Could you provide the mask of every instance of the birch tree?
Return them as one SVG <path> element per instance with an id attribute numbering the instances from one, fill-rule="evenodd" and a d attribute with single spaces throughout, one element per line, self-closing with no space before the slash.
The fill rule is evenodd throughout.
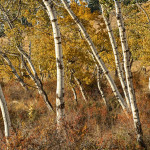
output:
<path id="1" fill-rule="evenodd" d="M 8 65 L 11 69 L 13 73 L 16 77 L 21 85 L 25 90 L 28 90 L 28 88 L 22 78 L 20 77 L 12 63 L 5 53 L 0 50 L 0 54 L 7 63 Z"/>
<path id="2" fill-rule="evenodd" d="M 63 121 L 65 117 L 65 111 L 64 94 L 64 72 L 63 55 L 61 41 L 60 29 L 59 28 L 58 24 L 56 11 L 52 0 L 47 0 L 49 1 L 43 0 L 43 2 L 47 10 L 48 15 L 51 21 L 53 31 L 55 47 L 56 62 L 57 72 L 57 81 L 56 98 L 56 105 L 57 123 L 58 129 L 59 131 L 63 123 Z"/>
<path id="3" fill-rule="evenodd" d="M 105 105 L 106 105 L 106 106 L 108 110 L 108 103 L 103 90 L 100 82 L 100 69 L 101 71 L 100 66 L 96 65 L 97 69 L 97 84 L 98 88 L 103 100 Z"/>
<path id="4" fill-rule="evenodd" d="M 120 0 L 114 0 L 115 4 L 116 14 L 117 22 L 119 30 L 120 37 L 122 48 L 123 53 L 124 65 L 125 72 L 127 85 L 129 96 L 131 104 L 131 108 L 133 117 L 134 124 L 137 135 L 137 140 L 140 146 L 145 147 L 145 144 L 143 140 L 143 134 L 140 120 L 138 108 L 136 103 L 136 99 L 133 85 L 132 78 L 130 63 L 129 50 L 127 39 L 126 35 L 125 28 L 121 11 L 121 4 Z"/>
<path id="5" fill-rule="evenodd" d="M 11 123 L 8 110 L 6 101 L 4 96 L 3 93 L 1 86 L 0 84 L 0 106 L 1 110 L 4 123 L 5 133 L 6 140 L 10 135 Z"/>
<path id="6" fill-rule="evenodd" d="M 32 62 L 30 58 L 30 54 L 29 56 L 24 50 L 20 41 L 19 43 L 17 40 L 17 38 L 14 38 L 15 44 L 16 44 L 16 48 L 18 51 L 24 58 L 23 61 L 25 58 L 28 63 L 30 67 L 30 69 L 26 67 L 27 70 L 30 75 L 35 83 L 36 87 L 37 86 L 39 94 L 41 94 L 47 107 L 50 111 L 54 109 L 53 108 L 51 104 L 48 99 L 48 97 L 44 89 L 43 90 L 43 85 L 39 77 L 38 76 L 38 75 Z M 15 26 L 14 25 L 12 20 L 11 22 L 11 18 L 10 20 L 8 12 L 4 9 L 2 5 L 0 3 L 0 9 L 3 13 L 6 19 L 8 25 L 11 30 L 13 30 Z"/>
<path id="7" fill-rule="evenodd" d="M 100 83 L 100 75 L 102 71 L 101 70 L 100 66 L 98 64 L 96 64 L 96 70 L 97 70 L 96 80 L 97 79 L 97 86 L 98 86 L 98 89 L 101 95 L 105 105 L 105 104 L 108 110 L 108 102 L 106 98 L 103 89 L 102 89 L 101 83 Z M 96 61 L 93 54 L 89 50 L 88 52 L 91 56 L 93 58 L 93 60 L 96 63 Z M 95 72 L 95 71 L 94 72 Z M 94 74 L 95 74 L 95 73 Z"/>
<path id="8" fill-rule="evenodd" d="M 30 57 L 30 53 L 29 56 L 24 50 L 22 45 L 20 41 L 18 43 L 17 38 L 14 38 L 15 44 L 16 44 L 16 48 L 21 55 L 23 56 L 23 61 L 25 58 L 28 63 L 30 67 L 30 70 L 26 64 L 26 68 L 31 78 L 35 83 L 36 87 L 37 86 L 39 94 L 42 95 L 42 96 L 47 107 L 50 111 L 53 110 L 53 107 L 51 103 L 49 102 L 48 97 L 44 89 L 43 90 L 43 85 L 39 77 L 38 76 L 38 75 L 32 62 Z M 3 13 L 6 19 L 8 25 L 11 30 L 13 30 L 15 27 L 12 20 L 10 18 L 8 13 L 0 3 L 0 9 Z"/>
<path id="9" fill-rule="evenodd" d="M 104 9 L 106 9 L 104 5 L 105 4 L 101 4 L 101 6 L 103 18 L 105 22 L 105 24 L 107 28 L 108 33 L 112 47 L 115 59 L 115 61 L 116 67 L 120 82 L 122 86 L 125 97 L 125 98 L 127 102 L 128 107 L 130 108 L 130 104 L 129 95 L 127 89 L 126 81 L 125 79 L 123 70 L 121 64 L 119 55 L 118 48 L 113 32 L 109 18 L 109 12 L 106 12 L 108 11 Z"/>
<path id="10" fill-rule="evenodd" d="M 73 93 L 74 99 L 78 105 L 78 103 L 77 94 L 75 88 L 75 86 L 73 78 L 73 73 L 71 71 L 70 75 L 71 73 L 69 83 L 72 91 Z"/>
<path id="11" fill-rule="evenodd" d="M 83 98 L 85 102 L 89 101 L 87 99 L 87 95 L 86 97 L 85 91 L 80 80 L 76 77 L 73 75 L 74 79 L 79 87 L 80 90 Z"/>
<path id="12" fill-rule="evenodd" d="M 116 97 L 121 105 L 124 111 L 127 112 L 128 110 L 126 103 L 120 94 L 116 86 L 116 85 L 113 80 L 109 73 L 109 72 L 100 56 L 99 55 L 97 50 L 94 44 L 86 30 L 80 21 L 71 9 L 69 5 L 66 0 L 62 0 L 62 2 L 65 8 L 68 12 L 81 31 L 83 35 L 90 47 L 95 58 L 102 69 L 104 74 L 105 74 L 106 77 L 111 86 L 113 92 Z"/>

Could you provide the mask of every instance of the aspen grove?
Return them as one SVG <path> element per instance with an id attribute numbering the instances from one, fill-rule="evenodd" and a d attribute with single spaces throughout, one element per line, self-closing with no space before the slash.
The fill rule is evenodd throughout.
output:
<path id="1" fill-rule="evenodd" d="M 78 149 L 90 150 L 105 149 L 150 149 L 150 92 L 149 88 L 150 82 L 150 54 L 149 50 L 150 44 L 150 1 L 146 0 L 123 0 L 29 0 L 0 0 L 0 107 L 1 111 L 0 118 L 0 149 L 45 149 L 49 150 Z"/>

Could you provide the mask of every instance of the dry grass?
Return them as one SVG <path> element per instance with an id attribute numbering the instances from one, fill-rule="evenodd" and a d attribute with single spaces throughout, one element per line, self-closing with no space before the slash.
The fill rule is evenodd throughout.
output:
<path id="1" fill-rule="evenodd" d="M 6 97 L 9 109 L 12 124 L 14 132 L 10 138 L 10 145 L 9 149 L 25 150 L 26 149 L 50 149 L 54 150 L 65 149 L 84 149 L 88 150 L 105 149 L 140 149 L 137 144 L 132 120 L 132 116 L 128 120 L 120 108 L 119 104 L 114 99 L 109 88 L 105 89 L 109 96 L 109 103 L 111 107 L 110 111 L 108 112 L 103 104 L 101 98 L 93 101 L 92 96 L 87 104 L 83 101 L 79 91 L 77 91 L 79 98 L 78 100 L 79 102 L 78 106 L 73 100 L 73 95 L 69 89 L 66 90 L 66 121 L 64 124 L 64 128 L 67 134 L 66 139 L 62 141 L 61 137 L 58 136 L 56 130 L 56 122 L 54 113 L 49 113 L 41 97 L 35 91 L 31 90 L 31 92 L 27 93 L 23 91 L 20 86 L 13 82 L 4 85 L 4 93 Z M 148 147 L 150 147 L 150 117 L 149 119 L 150 111 L 150 101 L 149 103 L 150 96 L 150 92 L 143 92 L 144 84 L 146 80 L 139 80 L 140 76 L 135 74 L 134 77 L 135 77 L 134 84 L 136 87 L 140 86 L 140 88 L 136 88 L 136 93 L 144 134 L 144 138 Z M 55 104 L 55 86 L 56 82 L 49 82 L 44 84 L 49 97 L 53 104 Z M 6 149 L 5 140 L 3 137 L 0 142 L 2 149 Z M 2 117 L 0 117 L 0 126 L 3 127 Z M 90 95 L 88 88 L 88 94 Z M 101 97 L 98 94 L 97 97 Z"/>

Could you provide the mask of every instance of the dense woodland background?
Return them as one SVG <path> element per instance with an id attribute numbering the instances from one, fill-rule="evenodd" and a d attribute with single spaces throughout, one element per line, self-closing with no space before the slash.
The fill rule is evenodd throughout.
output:
<path id="1" fill-rule="evenodd" d="M 65 131 L 65 137 L 57 132 L 56 117 L 56 113 L 47 109 L 42 96 L 38 92 L 38 88 L 36 83 L 39 78 L 43 85 L 42 88 L 46 93 L 55 111 L 56 107 L 56 96 L 57 78 L 55 49 L 53 32 L 50 20 L 45 7 L 41 0 L 15 0 L 11 1 L 0 0 L 0 82 L 7 104 L 12 128 L 11 135 L 6 139 L 4 135 L 3 116 L 0 113 L 0 149 L 14 149 L 18 150 L 29 149 L 29 150 L 36 149 L 72 149 L 90 150 L 103 149 L 130 149 L 142 149 L 138 144 L 131 114 L 127 117 L 115 97 L 107 80 L 102 71 L 100 71 L 100 82 L 106 99 L 108 104 L 106 106 L 97 86 L 97 72 L 95 62 L 90 54 L 90 49 L 82 34 L 59 0 L 53 1 L 57 12 L 57 17 L 61 35 L 65 77 L 64 75 L 65 93 L 64 97 L 65 105 L 65 120 L 63 123 L 63 128 Z M 143 137 L 148 150 L 150 147 L 150 89 L 149 85 L 150 69 L 150 1 L 144 0 L 134 1 L 124 0 L 121 4 L 122 15 L 123 15 L 130 52 L 131 68 L 133 79 L 133 83 L 143 131 Z M 95 0 L 81 1 L 75 0 L 70 3 L 72 11 L 76 14 L 86 29 L 97 49 L 99 54 L 109 70 L 111 75 L 117 86 L 121 95 L 124 95 L 117 73 L 112 49 L 105 23 L 102 16 L 102 11 L 99 2 Z M 114 5 L 112 1 L 107 0 L 101 2 L 109 5 L 109 17 L 117 44 L 120 58 L 122 63 L 123 58 Z M 38 77 L 33 81 L 32 76 L 27 70 L 30 66 L 28 62 L 28 58 L 24 58 L 20 52 L 16 48 L 18 45 L 22 47 L 34 66 Z M 7 13 L 14 28 L 9 27 Z M 20 78 L 16 78 L 15 72 L 16 72 Z M 8 64 L 8 58 L 12 62 Z M 23 80 L 24 86 L 20 85 Z M 12 70 L 12 64 L 15 70 Z"/>

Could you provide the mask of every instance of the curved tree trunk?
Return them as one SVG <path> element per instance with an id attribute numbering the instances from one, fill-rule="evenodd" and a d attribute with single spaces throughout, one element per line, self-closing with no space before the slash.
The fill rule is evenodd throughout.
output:
<path id="1" fill-rule="evenodd" d="M 97 65 L 96 64 L 97 70 L 97 84 L 98 88 L 103 100 L 105 105 L 106 105 L 106 106 L 108 110 L 108 103 L 103 90 L 101 86 L 100 79 L 100 67 Z"/>
<path id="2" fill-rule="evenodd" d="M 96 63 L 97 76 L 96 75 L 97 79 L 97 83 L 98 89 L 101 95 L 105 105 L 106 105 L 106 106 L 108 110 L 108 103 L 103 90 L 100 83 L 100 79 L 101 69 L 99 65 L 97 64 Z M 90 52 L 88 50 L 89 53 L 92 57 L 95 63 L 97 62 L 96 61 L 94 55 Z M 95 68 L 94 71 L 95 72 Z M 95 74 L 96 73 L 94 73 L 94 74 Z"/>
<path id="3" fill-rule="evenodd" d="M 6 54 L 1 51 L 0 50 L 0 55 L 2 55 L 2 56 L 7 63 L 8 65 L 11 69 L 13 73 L 16 77 L 20 83 L 22 87 L 26 90 L 28 90 L 28 89 L 22 78 L 19 76 L 16 70 L 9 59 L 6 55 Z"/>
<path id="4" fill-rule="evenodd" d="M 115 62 L 117 70 L 117 71 L 121 85 L 122 85 L 123 93 L 124 91 L 125 98 L 127 102 L 128 107 L 130 108 L 130 104 L 129 95 L 127 89 L 127 87 L 125 79 L 124 74 L 120 61 L 118 49 L 114 35 L 112 29 L 109 18 L 110 17 L 106 14 L 105 13 L 104 7 L 105 6 L 101 5 L 103 18 L 105 22 L 105 24 L 107 28 L 109 37 L 112 47 L 115 58 Z"/>
<path id="5" fill-rule="evenodd" d="M 76 91 L 74 87 L 71 87 L 74 97 L 74 99 L 78 105 L 77 95 Z"/>
<path id="6" fill-rule="evenodd" d="M 74 96 L 74 99 L 78 105 L 78 103 L 77 94 L 75 89 L 74 86 L 74 82 L 72 78 L 73 78 L 73 74 L 71 73 L 70 79 L 69 83 Z"/>
<path id="7" fill-rule="evenodd" d="M 25 58 L 26 58 L 27 61 L 32 71 L 32 73 L 30 70 L 27 66 L 26 64 L 26 69 L 29 69 L 26 71 L 30 71 L 28 72 L 30 76 L 31 78 L 32 76 L 32 78 L 35 82 L 35 83 L 37 86 L 39 90 L 39 92 L 43 97 L 46 104 L 49 110 L 53 110 L 53 108 L 51 104 L 48 100 L 48 98 L 46 92 L 44 91 L 42 83 L 37 74 L 33 64 L 32 63 L 30 56 L 30 55 L 27 54 L 23 49 L 22 45 L 21 45 L 19 42 L 16 46 L 17 49 L 20 54 Z M 14 26 L 9 17 L 8 12 L 6 12 L 1 4 L 0 3 L 0 8 L 1 10 L 4 14 L 6 18 L 6 20 L 11 30 L 12 29 L 14 28 Z M 16 42 L 16 39 L 15 40 Z"/>
<path id="8" fill-rule="evenodd" d="M 136 1 L 137 8 L 138 6 L 145 14 L 147 18 L 148 22 L 149 25 L 150 23 L 150 19 L 148 14 L 143 7 L 139 4 L 137 0 Z"/>
<path id="9" fill-rule="evenodd" d="M 57 122 L 58 130 L 61 129 L 62 124 L 65 117 L 65 111 L 64 94 L 64 72 L 63 55 L 61 41 L 61 37 L 60 30 L 58 24 L 56 11 L 52 0 L 43 0 L 44 5 L 45 4 L 49 18 L 50 18 L 52 26 L 54 38 L 55 46 L 56 63 L 57 69 L 57 81 L 56 98 L 56 104 Z"/>
<path id="10" fill-rule="evenodd" d="M 8 110 L 6 101 L 3 94 L 2 89 L 0 84 L 0 104 L 2 115 L 4 122 L 5 134 L 6 140 L 10 135 L 11 124 Z"/>
<path id="11" fill-rule="evenodd" d="M 85 91 L 80 80 L 73 75 L 74 78 L 79 87 L 83 98 L 85 102 L 87 102 L 87 98 L 85 92 Z"/>
<path id="12" fill-rule="evenodd" d="M 54 112 L 53 107 L 50 102 L 49 103 L 48 97 L 44 89 L 43 90 L 43 85 L 41 81 L 38 76 L 34 76 L 28 67 L 23 57 L 22 61 L 23 59 L 23 64 L 27 71 L 29 75 L 34 82 L 36 86 L 38 89 L 39 94 L 42 96 L 46 105 L 50 112 L 52 109 Z"/>
<path id="13" fill-rule="evenodd" d="M 128 91 L 130 99 L 131 104 L 131 108 L 133 117 L 134 125 L 136 130 L 137 136 L 137 140 L 139 144 L 143 147 L 145 147 L 145 144 L 143 140 L 143 134 L 140 120 L 139 115 L 138 109 L 137 107 L 135 94 L 132 79 L 132 77 L 130 65 L 129 50 L 127 41 L 125 29 L 123 21 L 123 19 L 121 11 L 121 2 L 117 0 L 115 0 L 115 4 L 116 12 L 117 22 L 119 30 L 120 37 L 121 41 L 122 48 L 124 61 L 124 66 L 126 78 Z"/>
<path id="14" fill-rule="evenodd" d="M 113 80 L 109 73 L 109 72 L 104 63 L 99 55 L 97 50 L 89 35 L 80 21 L 70 8 L 70 7 L 66 0 L 62 0 L 62 2 L 65 8 L 68 12 L 79 28 L 84 36 L 89 45 L 91 49 L 93 54 L 101 68 L 102 68 L 103 72 L 105 75 L 107 79 L 111 86 L 112 90 L 114 94 L 118 100 L 122 107 L 125 112 L 128 112 L 128 109 L 126 103 L 120 94 L 116 86 L 116 85 Z"/>

